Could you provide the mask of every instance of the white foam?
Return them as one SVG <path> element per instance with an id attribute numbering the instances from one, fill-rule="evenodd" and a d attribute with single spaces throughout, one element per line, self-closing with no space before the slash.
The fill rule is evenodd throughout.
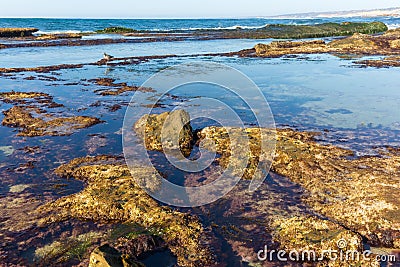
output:
<path id="1" fill-rule="evenodd" d="M 389 24 L 387 25 L 389 29 L 393 29 L 400 28 L 400 24 Z"/>

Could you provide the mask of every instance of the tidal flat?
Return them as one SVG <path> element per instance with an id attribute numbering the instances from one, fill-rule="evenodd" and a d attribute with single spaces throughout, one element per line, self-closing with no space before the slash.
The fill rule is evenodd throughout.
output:
<path id="1" fill-rule="evenodd" d="M 312 37 L 303 31 L 308 27 L 283 26 L 272 35 L 264 29 L 189 30 L 159 31 L 159 37 L 143 36 L 155 33 L 150 28 L 127 32 L 133 26 L 128 23 L 122 28 L 108 29 L 99 25 L 97 33 L 72 35 L 48 33 L 37 36 L 0 37 L 0 141 L 0 265 L 13 266 L 289 266 L 380 266 L 380 262 L 363 260 L 333 261 L 321 255 L 321 251 L 336 248 L 339 241 L 346 240 L 345 252 L 371 249 L 374 255 L 396 254 L 400 249 L 400 204 L 398 199 L 400 172 L 400 78 L 399 73 L 400 31 L 377 24 L 359 24 L 368 28 L 345 34 L 316 34 L 312 25 Z M 239 70 L 253 80 L 268 101 L 277 129 L 256 128 L 252 112 L 234 95 L 204 84 L 174 89 L 155 103 L 160 94 L 160 88 L 140 86 L 154 74 L 175 65 L 189 62 L 220 63 Z M 212 182 L 230 163 L 233 168 L 242 164 L 231 151 L 231 145 L 240 150 L 244 144 L 233 142 L 235 136 L 249 137 L 249 161 L 244 170 L 243 177 L 234 190 L 214 203 L 194 208 L 177 208 L 153 199 L 140 186 L 157 190 L 163 179 L 187 186 L 199 186 Z M 179 137 L 179 148 L 188 157 L 197 158 L 200 147 L 218 155 L 206 170 L 196 173 L 182 171 L 167 162 L 162 148 L 161 127 L 173 110 L 181 110 L 174 118 L 185 125 Z M 135 104 L 152 114 L 131 125 L 132 132 L 145 133 L 144 144 L 155 168 L 128 167 L 123 155 L 122 130 L 126 110 Z M 217 98 L 236 110 L 243 122 L 244 128 L 228 128 L 208 120 L 192 120 L 188 126 L 185 111 L 197 106 L 196 99 Z M 315 250 L 323 260 L 281 262 L 275 257 L 270 261 L 261 261 L 256 254 L 266 246 L 274 250 L 298 251 Z M 271 168 L 266 179 L 257 191 L 251 193 L 247 190 L 258 163 L 270 164 Z M 259 138 L 274 131 L 276 146 L 272 160 L 260 149 Z M 130 103 L 132 96 L 140 96 L 141 103 Z M 352 25 L 334 21 L 346 29 Z M 113 58 L 103 58 L 103 52 L 111 54 Z M 300 31 L 303 35 L 285 36 Z"/>

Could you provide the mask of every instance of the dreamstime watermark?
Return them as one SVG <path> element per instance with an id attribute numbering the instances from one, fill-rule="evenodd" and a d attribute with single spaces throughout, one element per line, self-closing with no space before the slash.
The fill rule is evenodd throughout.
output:
<path id="1" fill-rule="evenodd" d="M 231 191 L 242 178 L 251 157 L 249 137 L 245 134 L 241 135 L 234 134 L 232 129 L 246 128 L 243 113 L 250 112 L 251 123 L 252 127 L 269 129 L 268 133 L 260 135 L 259 145 L 263 161 L 259 161 L 249 186 L 249 192 L 253 192 L 260 186 L 267 176 L 272 162 L 275 149 L 276 136 L 274 119 L 268 103 L 264 95 L 254 82 L 241 72 L 231 67 L 221 64 L 210 62 L 194 62 L 174 66 L 160 71 L 143 83 L 141 87 L 152 88 L 157 91 L 150 100 L 148 94 L 136 93 L 131 100 L 125 115 L 123 129 L 123 147 L 125 159 L 132 175 L 146 192 L 154 198 L 166 204 L 182 207 L 194 207 L 211 203 L 219 199 Z M 184 92 L 197 89 L 201 97 L 189 97 L 184 105 L 175 102 L 168 111 L 183 109 L 189 114 L 191 120 L 207 120 L 215 122 L 226 129 L 230 142 L 230 157 L 227 165 L 210 174 L 215 169 L 209 168 L 217 156 L 215 152 L 208 151 L 203 144 L 213 142 L 215 148 L 215 142 L 207 138 L 200 141 L 199 149 L 201 155 L 194 160 L 186 158 L 181 151 L 171 151 L 164 146 L 166 140 L 175 147 L 179 147 L 179 136 L 181 129 L 177 129 L 174 134 L 169 130 L 164 130 L 166 124 L 173 124 L 168 115 L 165 121 L 160 138 L 165 156 L 169 164 L 186 174 L 197 173 L 207 170 L 207 176 L 219 176 L 210 182 L 199 186 L 184 186 L 173 183 L 159 174 L 159 166 L 153 163 L 143 142 L 147 137 L 140 136 L 132 130 L 134 124 L 145 115 L 153 114 L 153 109 L 148 107 L 157 106 L 177 91 Z M 152 182 L 143 182 L 143 179 L 137 177 L 137 167 L 148 167 L 154 169 L 156 177 Z M 231 144 L 240 144 L 240 148 L 236 146 Z M 166 133 L 173 136 L 165 136 Z"/>
<path id="2" fill-rule="evenodd" d="M 285 262 L 289 261 L 298 262 L 302 262 L 309 261 L 307 262 L 330 261 L 353 262 L 364 261 L 389 262 L 396 262 L 397 260 L 395 255 L 383 254 L 378 255 L 374 253 L 370 250 L 359 251 L 355 250 L 347 250 L 348 242 L 344 239 L 340 239 L 337 243 L 337 249 L 332 249 L 319 251 L 311 250 L 305 250 L 301 251 L 295 250 L 288 251 L 284 250 L 269 250 L 267 245 L 262 249 L 257 252 L 257 257 L 259 261 L 276 261 Z"/>

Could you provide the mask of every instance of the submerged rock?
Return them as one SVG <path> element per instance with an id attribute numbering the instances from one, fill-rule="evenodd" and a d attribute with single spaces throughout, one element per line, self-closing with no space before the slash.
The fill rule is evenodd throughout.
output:
<path id="1" fill-rule="evenodd" d="M 130 86 L 126 83 L 117 83 L 116 84 L 115 79 L 107 78 L 95 78 L 97 79 L 89 80 L 89 82 L 95 83 L 96 85 L 108 87 L 112 88 L 110 89 L 101 89 L 94 91 L 97 93 L 103 96 L 112 96 L 119 95 L 126 92 L 136 91 L 147 92 L 154 92 L 154 89 L 146 87 L 132 86 Z"/>
<path id="2" fill-rule="evenodd" d="M 92 126 L 102 122 L 97 118 L 85 116 L 63 117 L 58 117 L 47 113 L 43 110 L 38 108 L 26 108 L 18 106 L 15 106 L 10 109 L 3 112 L 4 116 L 5 116 L 2 122 L 2 125 L 14 128 L 19 128 L 18 136 L 28 136 L 28 137 L 49 135 L 51 136 L 70 135 L 76 130 Z"/>
<path id="3" fill-rule="evenodd" d="M 190 155 L 190 152 L 193 145 L 193 136 L 192 129 L 190 125 L 190 118 L 188 113 L 183 110 L 176 110 L 171 112 L 166 112 L 158 115 L 154 114 L 144 116 L 137 121 L 134 126 L 134 130 L 144 141 L 145 146 L 147 150 L 163 151 L 164 149 L 171 150 L 181 150 L 184 155 Z"/>

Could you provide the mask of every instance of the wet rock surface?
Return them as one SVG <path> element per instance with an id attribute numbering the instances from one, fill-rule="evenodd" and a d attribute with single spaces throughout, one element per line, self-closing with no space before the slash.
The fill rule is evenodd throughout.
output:
<path id="1" fill-rule="evenodd" d="M 73 160 L 68 164 L 60 166 L 56 171 L 58 174 L 86 181 L 88 185 L 84 190 L 78 193 L 41 206 L 38 211 L 49 215 L 43 217 L 40 224 L 46 224 L 75 218 L 107 222 L 129 222 L 137 224 L 146 229 L 150 229 L 165 240 L 173 254 L 177 256 L 180 266 L 201 266 L 213 264 L 213 257 L 210 251 L 202 241 L 204 230 L 199 221 L 193 216 L 161 206 L 149 196 L 136 184 L 134 179 L 131 175 L 148 179 L 155 174 L 152 169 L 139 168 L 129 169 L 116 158 L 107 156 L 98 156 Z"/>
<path id="2" fill-rule="evenodd" d="M 398 151 L 382 151 L 382 157 L 364 157 L 351 159 L 353 152 L 333 146 L 320 145 L 313 140 L 314 133 L 305 133 L 288 130 L 277 130 L 277 143 L 275 159 L 272 165 L 272 170 L 281 175 L 288 177 L 294 182 L 302 186 L 308 193 L 303 199 L 314 211 L 365 237 L 371 245 L 389 247 L 393 247 L 397 244 L 400 234 L 399 202 L 395 196 L 398 192 L 400 158 Z M 224 155 L 229 158 L 229 141 L 226 137 L 226 131 L 222 128 L 209 127 L 201 131 L 199 135 L 216 140 L 216 151 L 222 155 L 221 164 L 225 165 Z M 250 161 L 258 160 L 260 153 L 256 146 L 251 146 L 251 152 Z M 245 129 L 248 134 L 255 130 L 255 134 L 251 140 L 257 144 L 258 129 Z"/>
<path id="3" fill-rule="evenodd" d="M 256 55 L 262 57 L 277 57 L 290 54 L 304 54 L 327 53 L 348 53 L 366 55 L 396 55 L 400 54 L 400 49 L 396 46 L 399 39 L 398 35 L 392 32 L 387 34 L 379 35 L 378 36 L 356 33 L 349 37 L 332 41 L 327 43 L 322 40 L 306 41 L 290 42 L 292 41 L 273 42 L 270 44 L 259 44 L 255 46 Z"/>
<path id="4" fill-rule="evenodd" d="M 185 155 L 189 155 L 192 147 L 194 139 L 191 126 L 190 125 L 190 118 L 188 113 L 183 110 L 176 110 L 171 112 L 167 112 L 157 115 L 156 114 L 146 115 L 139 119 L 135 124 L 133 128 L 134 130 L 144 141 L 145 146 L 147 150 L 163 151 L 163 149 L 172 150 L 181 150 Z"/>
<path id="5" fill-rule="evenodd" d="M 92 253 L 89 260 L 89 267 L 141 267 L 145 266 L 145 265 L 128 258 L 124 257 L 119 251 L 112 247 L 106 244 L 95 249 Z"/>
<path id="6" fill-rule="evenodd" d="M 18 135 L 31 137 L 36 136 L 43 136 L 48 135 L 52 136 L 69 135 L 73 133 L 74 131 L 92 126 L 102 122 L 97 118 L 86 116 L 79 116 L 63 117 L 53 112 L 53 113 L 48 112 L 44 109 L 62 108 L 64 106 L 53 101 L 53 98 L 49 95 L 44 93 L 28 92 L 11 92 L 0 93 L 0 100 L 6 103 L 14 104 L 13 107 L 3 112 L 4 116 L 2 123 L 2 125 L 18 129 L 19 131 Z"/>
<path id="7" fill-rule="evenodd" d="M 141 87 L 137 86 L 130 86 L 126 84 L 128 83 L 115 83 L 115 79 L 107 78 L 98 78 L 93 80 L 89 80 L 89 82 L 93 82 L 97 85 L 112 88 L 110 89 L 99 89 L 95 91 L 97 93 L 104 96 L 115 95 L 119 95 L 125 92 L 135 91 L 148 92 L 154 92 L 154 90 L 150 88 Z"/>

